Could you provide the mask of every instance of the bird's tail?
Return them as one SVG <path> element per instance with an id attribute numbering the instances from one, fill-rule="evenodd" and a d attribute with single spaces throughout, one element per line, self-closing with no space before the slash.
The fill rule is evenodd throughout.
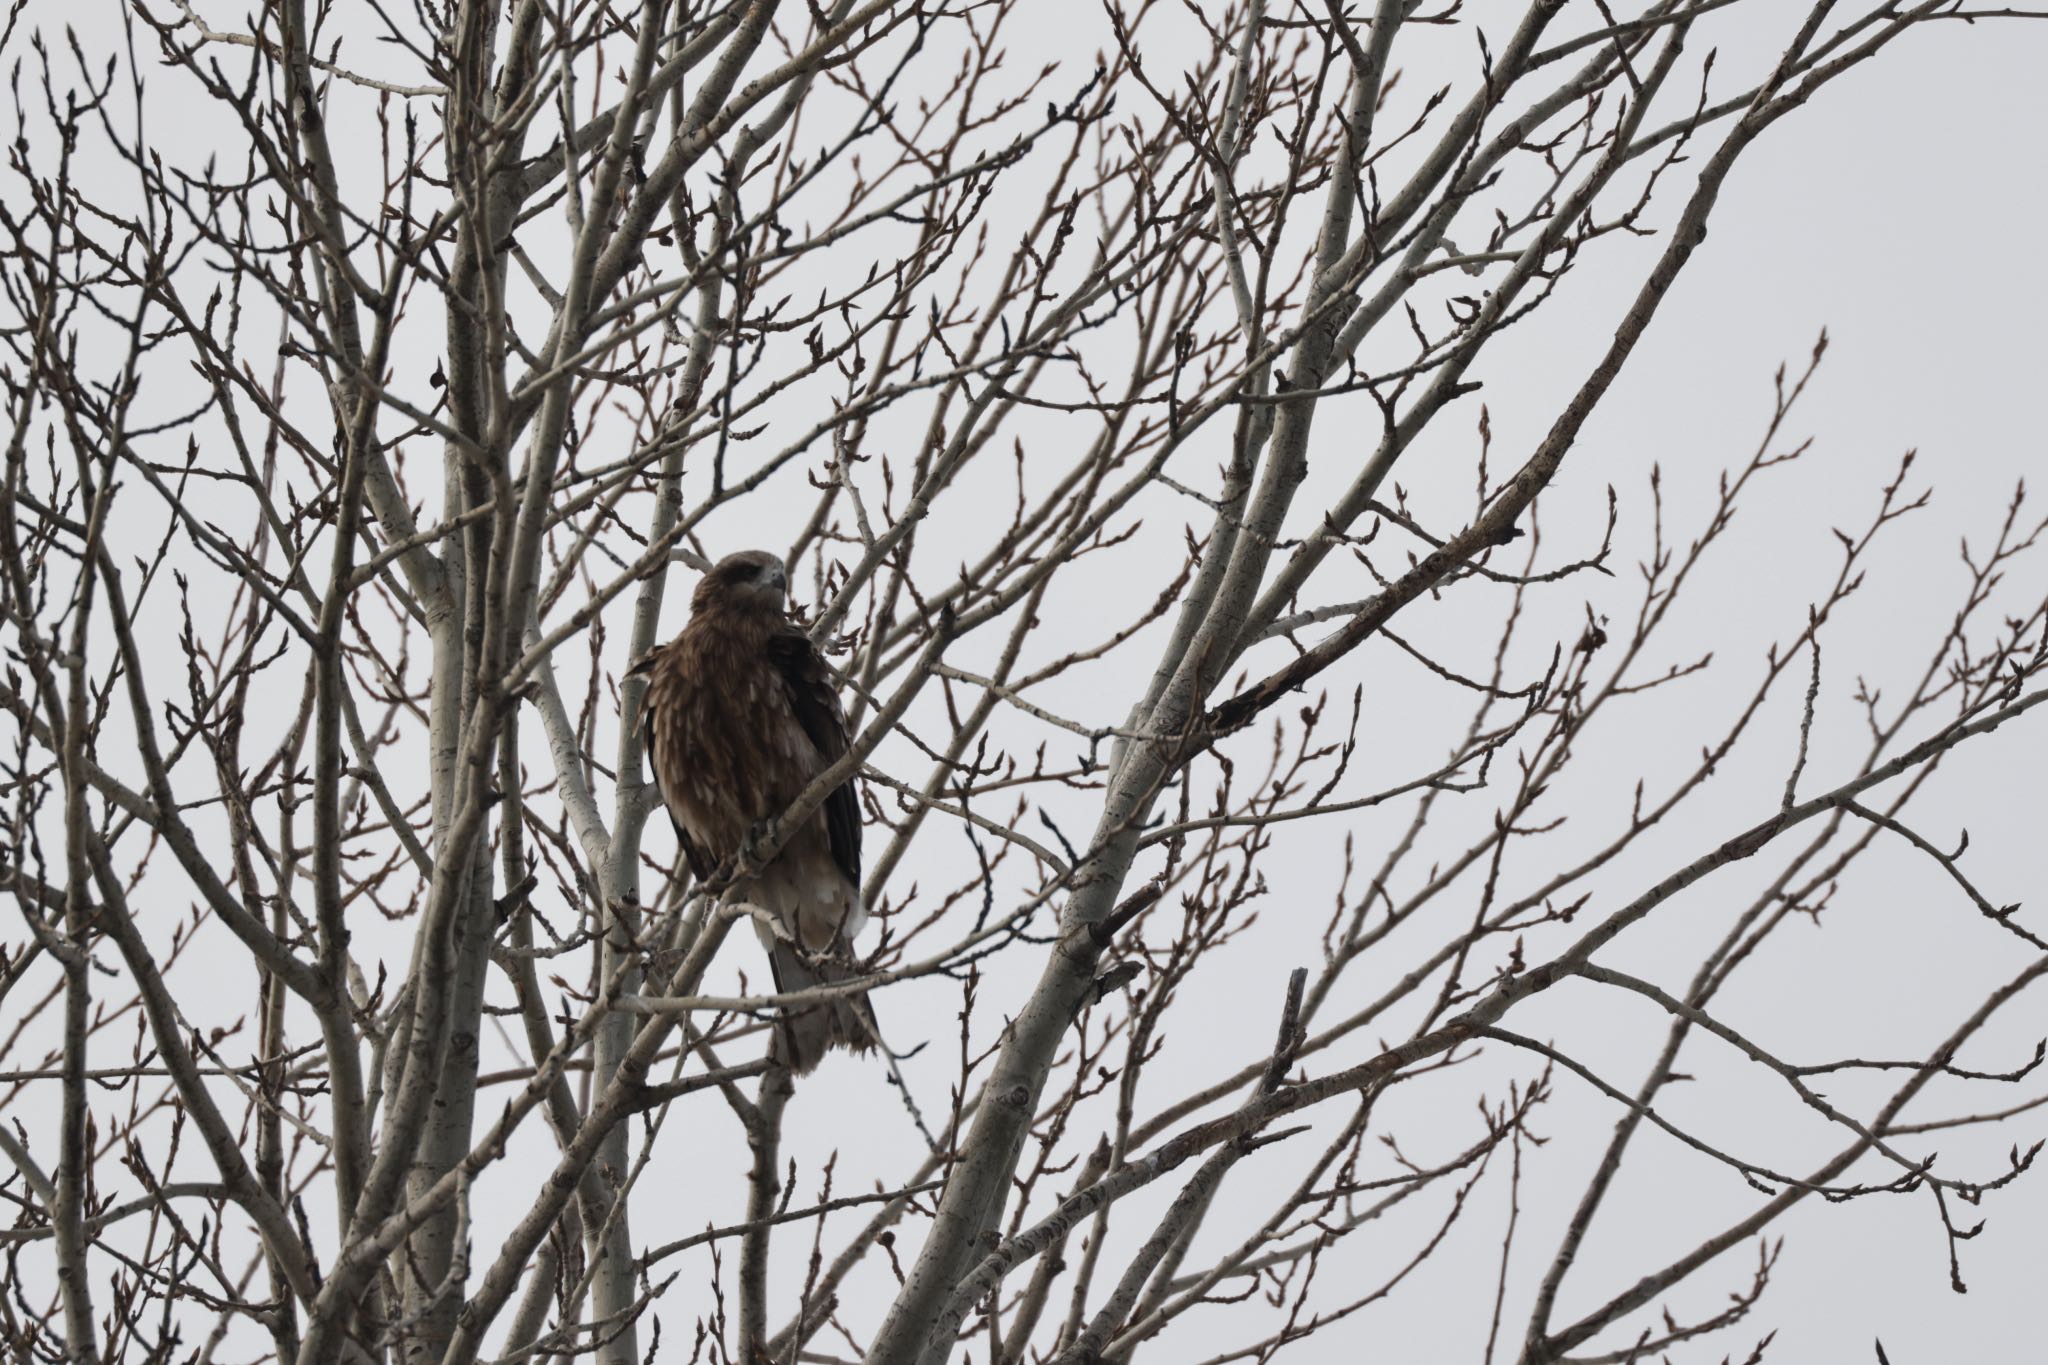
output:
<path id="1" fill-rule="evenodd" d="M 827 1050 L 838 1047 L 864 1053 L 876 1046 L 879 1036 L 867 995 L 863 990 L 810 1004 L 786 1007 L 776 1029 L 778 1059 L 800 1076 L 814 1069 Z M 777 941 L 769 948 L 771 970 L 778 993 L 789 993 L 853 979 L 861 974 L 854 966 L 830 958 L 805 954 L 790 942 Z"/>

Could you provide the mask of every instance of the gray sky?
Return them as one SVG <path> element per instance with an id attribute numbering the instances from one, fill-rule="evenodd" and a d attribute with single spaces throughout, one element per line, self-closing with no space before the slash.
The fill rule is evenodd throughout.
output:
<path id="1" fill-rule="evenodd" d="M 1541 506 L 1548 558 L 1596 545 L 1610 483 L 1624 516 L 1615 578 L 1578 581 L 1547 600 L 1529 647 L 1573 639 L 1586 606 L 1619 619 L 1633 609 L 1650 465 L 1663 467 L 1667 524 L 1688 539 L 1721 470 L 1746 458 L 1770 412 L 1772 369 L 1801 364 L 1824 326 L 1833 345 L 1782 446 L 1812 435 L 1811 454 L 1762 480 L 1666 647 L 1674 664 L 1713 650 L 1716 667 L 1616 718 L 1582 755 L 1564 804 L 1591 823 L 1624 811 L 1637 777 L 1692 757 L 1753 685 L 1767 644 L 1794 634 L 1840 558 L 1830 527 L 1860 525 L 1906 449 L 1920 451 L 1908 488 L 1933 485 L 1932 504 L 1891 531 L 1891 552 L 1828 634 L 1809 785 L 1817 791 L 1859 751 L 1855 680 L 1904 688 L 1946 625 L 1960 579 L 1957 543 L 1993 530 L 2017 480 L 2042 468 L 2040 401 L 2048 275 L 2037 241 L 2048 199 L 2039 170 L 2048 91 L 2038 77 L 2048 29 L 1937 24 L 1831 88 L 1750 150 L 1721 198 L 1710 235 Z M 1680 1359 L 1716 1359 L 1777 1328 L 1772 1361 L 1866 1361 L 1878 1335 L 1895 1363 L 2038 1358 L 2039 1285 L 2048 1255 L 2048 1187 L 2036 1176 L 1986 1202 L 1987 1230 L 1963 1249 L 1967 1297 L 1950 1291 L 1940 1226 L 1928 1193 L 1806 1206 L 1778 1226 L 1788 1243 L 1763 1304 L 1745 1325 Z M 1936 868 L 1892 849 L 1845 881 L 1819 925 L 1788 928 L 1722 1002 L 1728 1020 L 1791 1060 L 1913 1056 L 1952 1027 L 2014 961 Z M 1476 394 L 1396 474 L 1420 506 L 1453 513 L 1468 495 L 1478 402 L 1489 407 L 1498 467 L 1526 452 L 1591 364 L 1660 241 L 1603 242 L 1538 318 L 1491 347 Z M 1288 969 L 1313 963 L 1337 882 L 1332 847 L 1349 832 L 1370 864 L 1399 816 L 1298 827 L 1281 835 L 1259 924 L 1233 951 L 1231 978 L 1194 980 L 1147 1091 L 1173 1097 L 1263 1050 Z M 1995 902 L 2041 900 L 2048 730 L 2035 720 L 1950 760 L 1917 807 L 1931 839 L 1971 832 L 1970 873 Z M 1566 1319 L 1758 1200 L 1730 1171 L 1648 1139 L 1607 1211 L 1561 1305 Z M 1470 1216 L 1404 1293 L 1335 1327 L 1289 1358 L 1478 1361 L 1486 1333 L 1471 1286 L 1494 1275 L 1504 1186 L 1490 1180 Z M 1620 900 L 1773 807 L 1799 717 L 1789 689 L 1759 719 L 1763 735 L 1680 820 L 1601 878 L 1601 897 Z M 1796 1171 L 1833 1141 L 1778 1085 L 1696 1041 L 1698 1084 L 1671 1092 L 1672 1117 L 1731 1150 Z M 911 1129 L 878 1070 L 837 1059 L 797 1093 L 791 1151 L 807 1174 L 827 1150 L 842 1151 L 841 1189 L 897 1169 Z M 1548 1251 L 1616 1110 L 1562 1077 L 1520 1197 L 1529 1253 Z M 1629 1087 L 1663 1038 L 1651 1009 L 1581 986 L 1517 1020 Z M 1397 716 L 1364 766 L 1388 778 L 1436 761 L 1463 718 L 1409 714 L 1441 694 L 1385 647 L 1341 678 L 1366 685 L 1368 715 Z M 1736 871 L 1701 885 L 1614 945 L 1613 963 L 1676 984 L 1756 880 Z M 1493 1052 L 1479 1064 L 1402 1086 L 1385 1112 L 1410 1157 L 1437 1160 L 1476 1136 L 1473 1075 L 1529 1075 L 1532 1063 Z M 1056 603 L 1080 632 L 1156 590 L 1158 573 L 1118 580 L 1112 568 L 1178 542 L 1201 508 L 1148 503 L 1145 538 Z M 927 981 L 887 995 L 883 1022 L 899 1047 L 928 1035 L 939 1041 L 907 1071 L 930 1108 L 952 1070 L 957 986 Z M 1434 1197 L 1353 1238 L 1324 1262 L 1329 1301 L 1394 1270 L 1444 1209 Z M 1235 1173 L 1205 1239 L 1238 1232 L 1290 1181 L 1301 1154 L 1272 1153 Z M 1041 29 L 1012 36 L 1021 67 L 1060 57 L 1085 74 L 1092 10 L 1043 2 Z M 1043 703 L 1095 723 L 1119 722 L 1133 683 L 1127 671 L 1090 671 L 1049 689 Z M 1731 71 L 1782 40 L 1790 7 L 1738 6 L 1712 30 Z M 1961 1059 L 1989 1071 L 2018 1065 L 2048 1027 L 2037 992 Z M 1318 418 L 1311 487 L 1341 487 L 1354 421 L 1377 425 L 1368 398 Z M 1191 1361 L 1260 1333 L 1215 1309 L 1185 1317 L 1154 1354 Z M 2010 1139 L 2048 1130 L 2048 1119 L 1928 1143 L 1961 1170 L 1995 1173 Z M 1469 71 L 1470 34 L 1418 34 L 1401 98 L 1419 102 L 1434 69 Z M 1675 1312 L 1710 1312 L 1746 1282 L 1754 1250 L 1742 1247 L 1671 1299 Z M 1025 998 L 1039 963 L 1012 954 L 982 984 L 984 1031 Z M 738 1185 L 680 1189 L 675 1236 L 741 1210 Z M 1482 666 L 1494 621 L 1418 626 L 1451 663 Z M 741 1171 L 744 1148 L 731 1127 L 686 1135 L 691 1170 Z M 703 1267 L 692 1260 L 662 1309 L 674 1341 L 686 1336 Z M 511 1190 L 552 1145 L 536 1125 L 496 1187 Z M 479 1244 L 524 1210 L 510 1199 L 477 1207 Z M 1036 416 L 1022 429 L 1052 447 L 1078 428 Z M 931 536 L 967 551 L 985 531 L 966 519 Z M 777 1272 L 800 1278 L 807 1238 L 782 1241 Z M 745 533 L 781 545 L 805 507 Z M 1467 9 L 1490 29 L 1519 6 L 1486 0 Z M 164 116 L 207 123 L 163 81 Z M 1361 1061 L 1374 1041 L 1358 1036 L 1318 1065 Z M 1509 1291 L 1526 1295 L 1541 1260 L 1523 1259 Z M 663 628 L 680 626 L 686 581 L 678 577 Z M 1221 431 L 1186 467 L 1213 470 Z M 54 0 L 31 0 L 30 16 L 54 27 Z M 763 976 L 757 960 L 729 958 L 721 970 Z M 1921 1117 L 1961 1097 L 1936 1085 Z M 386 949 L 400 970 L 408 938 L 393 929 Z M 1847 1100 L 1872 1092 L 1845 1081 L 1824 1089 Z M 2042 595 L 2040 568 L 2014 598 Z M 1682 189 L 1661 196 L 1660 228 Z M 1164 1188 L 1132 1206 L 1163 1207 Z M 868 1291 L 892 1287 L 878 1266 Z"/>
<path id="2" fill-rule="evenodd" d="M 1584 602 L 1621 619 L 1634 607 L 1649 467 L 1664 469 L 1667 524 L 1689 539 L 1722 470 L 1749 457 L 1770 413 L 1772 370 L 1802 364 L 1824 326 L 1832 347 L 1781 448 L 1812 435 L 1811 453 L 1760 482 L 1664 648 L 1676 664 L 1713 650 L 1717 665 L 1586 742 L 1567 809 L 1622 813 L 1637 777 L 1692 758 L 1754 685 L 1767 644 L 1793 635 L 1840 562 L 1831 527 L 1861 525 L 1908 448 L 1921 451 L 1908 487 L 1934 486 L 1931 505 L 1893 528 L 1890 553 L 1829 632 L 1809 788 L 1817 791 L 1859 751 L 1855 680 L 1904 689 L 1945 627 L 1962 574 L 1957 542 L 1993 532 L 2017 480 L 2043 466 L 2038 412 L 2048 268 L 2027 244 L 2047 204 L 2034 165 L 2048 97 L 2037 76 L 2044 34 L 1947 24 L 1916 36 L 1774 128 L 1747 154 L 1721 198 L 1710 235 L 1541 506 L 1553 559 L 1596 544 L 1606 484 L 1620 492 L 1624 527 L 1616 579 L 1578 582 L 1548 601 L 1555 635 L 1570 643 Z M 1968 1296 L 1950 1291 L 1941 1228 L 1928 1193 L 1804 1206 L 1777 1227 L 1787 1242 L 1762 1305 L 1742 1327 L 1673 1358 L 1716 1361 L 1775 1329 L 1774 1361 L 1868 1361 L 1879 1336 L 1895 1363 L 2033 1358 L 2048 1195 L 2037 1178 L 1986 1201 L 1987 1230 L 1963 1249 Z M 1917 1054 L 1953 1026 L 2009 964 L 1996 937 L 1931 867 L 1894 849 L 1845 882 L 1819 926 L 1788 929 L 1720 1004 L 1730 1022 L 1794 1061 Z M 1230 978 L 1197 980 L 1147 1091 L 1164 1098 L 1240 1063 L 1270 1028 L 1287 969 L 1311 964 L 1336 881 L 1333 844 L 1349 831 L 1370 865 L 1392 818 L 1329 822 L 1282 836 L 1259 928 L 1237 948 Z M 1479 400 L 1490 407 L 1498 463 L 1520 457 L 1588 370 L 1661 239 L 1592 251 L 1539 320 L 1505 337 L 1478 372 L 1486 388 L 1441 429 L 1470 435 Z M 1643 1140 L 1560 1303 L 1566 1321 L 1760 1200 L 1736 1175 L 1654 1137 Z M 2040 838 L 2047 737 L 2034 725 L 1951 762 L 1917 807 L 1935 839 L 1971 830 L 1970 871 L 1997 901 L 2037 897 L 2048 863 Z M 1295 1349 L 1300 1359 L 1479 1360 L 1487 1327 L 1471 1287 L 1495 1273 L 1503 1195 L 1488 1185 L 1484 1213 L 1461 1225 L 1403 1293 Z M 1796 1171 L 1832 1148 L 1833 1137 L 1776 1084 L 1696 1041 L 1685 1056 L 1700 1083 L 1667 1093 L 1674 1118 L 1730 1151 Z M 1766 709 L 1760 737 L 1662 837 L 1600 881 L 1604 898 L 1623 899 L 1775 806 L 1798 721 L 1794 689 Z M 1525 1253 L 1547 1253 L 1617 1112 L 1567 1077 L 1537 1130 L 1552 1136 L 1522 1188 Z M 1583 988 L 1547 1002 L 1522 1030 L 1553 1038 L 1617 1084 L 1631 1086 L 1664 1036 L 1649 1007 Z M 1676 988 L 1758 879 L 1734 872 L 1699 887 L 1615 945 L 1611 960 Z M 1476 1136 L 1469 1072 L 1418 1082 L 1387 1105 L 1388 1122 L 1414 1160 L 1444 1157 Z M 1444 1211 L 1438 1198 L 1354 1237 L 1326 1260 L 1318 1300 L 1336 1304 L 1396 1270 Z M 1198 1247 L 1222 1247 L 1294 1178 L 1277 1152 L 1235 1174 Z M 1693 49 L 1721 45 L 1724 74 L 1780 42 L 1793 15 L 1761 6 L 1733 12 Z M 1472 448 L 1422 442 L 1395 475 L 1419 499 L 1465 497 Z M 1342 680 L 1365 682 L 1369 714 L 1442 699 L 1386 648 Z M 1342 486 L 1354 420 L 1378 427 L 1367 398 L 1320 416 L 1310 459 L 1331 491 Z M 1747 1283 L 1755 1249 L 1743 1245 L 1668 1300 L 1679 1315 L 1712 1313 Z M 1182 1320 L 1160 1348 L 1167 1358 L 1196 1360 L 1260 1333 L 1214 1309 Z M 2044 1023 L 2038 998 L 1973 1047 L 1974 1066 L 2004 1070 L 2027 1059 Z M 1452 723 L 1424 715 L 1373 732 L 1382 744 L 1413 730 L 1414 751 L 1364 768 L 1391 777 L 1436 760 Z M 872 1101 L 872 1075 L 838 1064 L 796 1102 L 821 1114 Z M 1419 33 L 1403 90 L 1412 104 L 1437 83 L 1427 62 L 1467 61 L 1470 37 Z M 1115 678 L 1094 673 L 1039 700 L 1087 720 L 1114 722 Z M 1923 1149 L 1995 1174 L 2012 1134 L 1945 1137 Z M 1491 628 L 1443 617 L 1431 633 L 1453 665 L 1482 666 Z M 1070 587 L 1064 608 L 1112 620 L 1122 602 L 1110 573 Z M 984 985 L 984 996 L 1021 1002 L 1035 970 L 1020 961 Z M 1937 1087 L 1917 1111 L 1930 1118 L 1962 1098 Z M 1527 1293 L 1542 1261 L 1521 1260 L 1509 1296 Z M 1325 1064 L 1361 1061 L 1372 1043 L 1361 1037 Z M 1073 33 L 1045 34 L 1048 53 L 1076 53 Z M 1846 1101 L 1876 1092 L 1844 1082 L 1822 1089 Z M 2040 596 L 2039 568 L 2014 599 Z M 829 1144 L 857 1142 L 833 1124 Z"/>
<path id="3" fill-rule="evenodd" d="M 1988 536 L 2020 479 L 2045 470 L 2039 424 L 2048 266 L 2029 245 L 2048 202 L 2036 167 L 2048 111 L 2038 31 L 1940 24 L 1841 82 L 1752 147 L 1721 197 L 1710 234 L 1542 505 L 1552 545 L 1596 544 L 1601 491 L 1610 481 L 1622 496 L 1624 567 L 1634 564 L 1650 464 L 1664 468 L 1667 520 L 1689 538 L 1721 470 L 1748 458 L 1770 413 L 1772 369 L 1783 359 L 1797 372 L 1824 326 L 1830 353 L 1780 447 L 1814 436 L 1812 453 L 1759 484 L 1666 649 L 1677 663 L 1712 649 L 1717 665 L 1583 753 L 1572 800 L 1623 810 L 1637 776 L 1691 757 L 1754 684 L 1768 642 L 1792 635 L 1840 562 L 1830 527 L 1860 525 L 1908 448 L 1920 451 L 1909 487 L 1934 486 L 1931 506 L 1894 528 L 1890 555 L 1829 632 L 1810 789 L 1845 767 L 1860 740 L 1855 678 L 1904 689 L 1945 627 L 1962 571 L 1957 542 Z M 1878 1336 L 1896 1364 L 2037 1356 L 2039 1284 L 2048 1263 L 2048 1190 L 2037 1177 L 1985 1202 L 1986 1231 L 1963 1249 L 1968 1296 L 1950 1291 L 1941 1229 L 1928 1194 L 1805 1205 L 1778 1227 L 1787 1243 L 1762 1306 L 1741 1328 L 1674 1358 L 1715 1361 L 1777 1328 L 1774 1361 L 1869 1361 Z M 1720 1005 L 1731 1022 L 1792 1060 L 1915 1055 L 1956 1023 L 2005 968 L 1997 938 L 1930 865 L 1887 849 L 1843 886 L 1818 927 L 1787 931 Z M 1335 885 L 1328 825 L 1282 846 L 1260 929 L 1239 951 L 1232 980 L 1198 983 L 1152 1083 L 1165 1096 L 1265 1035 L 1288 968 L 1308 964 Z M 1502 339 L 1479 372 L 1501 462 L 1518 458 L 1585 374 L 1661 239 L 1591 253 L 1540 320 Z M 1735 1175 L 1652 1137 L 1601 1218 L 1560 1305 L 1566 1320 L 1759 1201 Z M 2048 875 L 2043 770 L 2048 738 L 2037 724 L 1951 762 L 1917 806 L 1933 839 L 1971 830 L 1970 872 L 1996 901 L 2037 900 Z M 1297 1349 L 1302 1359 L 1477 1360 L 1486 1331 L 1470 1314 L 1472 1275 L 1490 1280 L 1499 1254 L 1498 1210 L 1491 1203 L 1402 1294 Z M 1673 1116 L 1729 1150 L 1798 1171 L 1833 1140 L 1781 1087 L 1695 1041 L 1685 1056 L 1702 1083 L 1669 1093 Z M 1769 709 L 1751 763 L 1732 763 L 1689 816 L 1601 884 L 1612 897 L 1630 894 L 1772 807 L 1799 718 L 1791 691 Z M 1524 1234 L 1547 1251 L 1616 1113 L 1568 1077 L 1538 1130 L 1554 1137 L 1523 1187 Z M 1664 1035 L 1654 1010 L 1584 988 L 1544 1007 L 1554 1037 L 1617 1084 L 1631 1086 Z M 1723 873 L 1617 943 L 1612 960 L 1676 986 L 1757 878 Z M 1443 1156 L 1474 1136 L 1470 1080 L 1423 1081 L 1389 1109 L 1406 1151 Z M 1442 1208 L 1352 1238 L 1323 1271 L 1330 1303 L 1395 1270 Z M 1769 6 L 1737 9 L 1693 47 L 1721 46 L 1724 74 L 1781 40 L 1794 15 Z M 1220 1246 L 1291 1178 L 1280 1155 L 1235 1176 L 1202 1245 Z M 1971 1051 L 1986 1070 L 2018 1066 L 2048 1029 L 2038 995 Z M 1745 1245 L 1671 1299 L 1675 1312 L 1711 1312 L 1746 1283 L 1755 1252 Z M 1567 642 L 1580 601 L 1624 617 L 1640 585 L 1622 566 L 1616 579 L 1575 585 L 1550 602 Z M 1163 1352 L 1197 1360 L 1256 1331 L 1187 1317 Z M 1370 707 L 1424 695 L 1385 649 L 1362 670 Z M 2008 1135 L 1948 1136 L 1927 1146 L 1985 1173 L 2001 1169 Z M 1320 416 L 1312 454 L 1340 487 L 1348 428 L 1333 410 Z M 1395 477 L 1426 497 L 1433 450 L 1419 447 Z M 1424 54 L 1462 61 L 1470 38 L 1417 37 Z M 1446 662 L 1480 667 L 1490 640 L 1482 629 Z M 868 1078 L 839 1067 L 829 1083 L 850 1102 Z M 1364 864 L 1389 824 L 1356 821 Z M 1424 65 L 1403 84 L 1411 100 L 1437 85 Z M 1446 477 L 1461 494 L 1469 483 L 1469 448 Z M 1937 1089 L 1917 1113 L 1951 1113 Z M 1825 1091 L 1845 1099 L 1875 1092 L 1841 1083 Z M 2015 599 L 2040 596 L 2040 568 Z M 1365 1039 L 1328 1066 L 1365 1057 Z M 1519 8 L 1478 4 L 1478 18 Z"/>

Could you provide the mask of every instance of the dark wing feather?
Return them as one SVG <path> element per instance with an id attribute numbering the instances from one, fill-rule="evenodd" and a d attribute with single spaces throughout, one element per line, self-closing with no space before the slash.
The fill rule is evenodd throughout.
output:
<path id="1" fill-rule="evenodd" d="M 828 765 L 844 756 L 849 747 L 844 718 L 830 672 L 820 654 L 804 632 L 794 629 L 772 636 L 768 648 L 769 656 L 781 678 L 799 724 Z M 857 889 L 861 886 L 861 817 L 855 783 L 851 776 L 826 798 L 823 805 L 833 859 Z"/>

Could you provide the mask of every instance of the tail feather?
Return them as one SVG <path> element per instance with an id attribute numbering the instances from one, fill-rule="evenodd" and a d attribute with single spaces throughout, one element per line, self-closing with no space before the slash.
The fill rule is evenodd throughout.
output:
<path id="1" fill-rule="evenodd" d="M 814 1069 L 827 1050 L 837 1047 L 860 1053 L 873 1049 L 879 1037 L 867 994 L 861 991 L 810 1004 L 786 1007 L 776 1027 L 777 1058 L 799 1076 Z M 792 943 L 777 941 L 770 947 L 770 965 L 778 994 L 855 979 L 860 973 L 850 965 L 822 957 L 803 955 Z"/>

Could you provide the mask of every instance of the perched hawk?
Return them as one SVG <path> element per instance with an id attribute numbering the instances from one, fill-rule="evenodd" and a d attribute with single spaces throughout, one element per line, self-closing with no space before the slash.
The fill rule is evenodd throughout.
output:
<path id="1" fill-rule="evenodd" d="M 650 763 L 690 867 L 701 880 L 738 852 L 752 827 L 783 812 L 813 779 L 848 751 L 845 721 L 827 666 L 809 639 L 784 613 L 786 577 L 781 560 L 764 551 L 728 555 L 703 577 L 692 596 L 692 616 L 680 635 L 636 666 L 650 675 L 642 711 Z M 757 923 L 779 993 L 855 977 L 849 945 L 866 920 L 860 896 L 860 815 L 855 784 L 850 776 L 797 828 L 760 875 L 734 883 L 730 895 L 770 911 L 791 938 L 778 939 Z M 865 1052 L 877 1041 L 873 1016 L 864 993 L 788 1010 L 777 1027 L 778 1055 L 795 1073 L 809 1072 L 832 1046 Z"/>

